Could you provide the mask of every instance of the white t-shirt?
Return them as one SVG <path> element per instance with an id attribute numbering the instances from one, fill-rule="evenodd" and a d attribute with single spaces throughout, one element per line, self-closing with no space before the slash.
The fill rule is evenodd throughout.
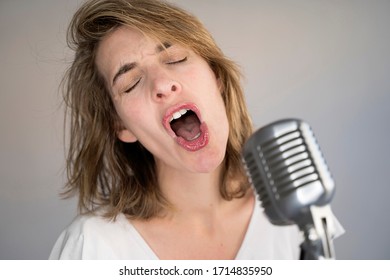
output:
<path id="1" fill-rule="evenodd" d="M 124 214 L 120 214 L 114 222 L 97 215 L 80 215 L 62 232 L 54 246 L 50 255 L 49 259 L 89 259 L 118 260 L 122 259 L 131 260 L 158 260 L 157 256 L 138 232 Z M 299 246 L 303 238 L 297 226 L 275 226 L 270 223 L 265 216 L 259 204 L 257 198 L 249 225 L 246 234 L 239 250 L 236 256 L 237 260 L 262 259 L 270 260 L 273 259 L 299 259 L 300 250 Z M 338 236 L 343 233 L 343 229 L 336 220 Z"/>

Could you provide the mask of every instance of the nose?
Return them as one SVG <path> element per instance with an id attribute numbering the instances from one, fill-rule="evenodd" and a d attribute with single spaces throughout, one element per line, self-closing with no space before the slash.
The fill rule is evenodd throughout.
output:
<path id="1" fill-rule="evenodd" d="M 152 83 L 153 84 L 152 89 L 152 97 L 155 101 L 160 102 L 170 98 L 174 95 L 178 93 L 180 93 L 182 88 L 180 83 L 168 75 L 161 75 L 159 76 L 154 78 L 154 79 Z"/>

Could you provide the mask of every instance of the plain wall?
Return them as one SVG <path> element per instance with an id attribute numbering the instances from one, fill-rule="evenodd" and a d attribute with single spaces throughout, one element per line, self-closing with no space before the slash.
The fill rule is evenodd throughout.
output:
<path id="1" fill-rule="evenodd" d="M 389 185 L 387 177 L 389 171 L 390 105 L 390 1 L 334 0 L 261 1 L 257 0 L 221 0 L 205 1 L 175 0 L 178 4 L 197 15 L 209 29 L 226 54 L 241 65 L 245 76 L 244 84 L 248 105 L 256 128 L 286 116 L 305 119 L 313 128 L 337 185 L 337 192 L 332 204 L 333 210 L 348 232 L 335 242 L 338 259 L 390 259 Z M 65 43 L 65 31 L 70 18 L 81 0 L 0 0 L 0 7 L 0 259 L 46 259 L 58 235 L 76 214 L 76 200 L 60 200 L 59 194 L 64 183 L 63 115 L 58 84 L 72 56 Z"/>

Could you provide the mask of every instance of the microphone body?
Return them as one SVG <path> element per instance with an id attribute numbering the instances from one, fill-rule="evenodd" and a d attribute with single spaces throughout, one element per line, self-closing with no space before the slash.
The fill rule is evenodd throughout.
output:
<path id="1" fill-rule="evenodd" d="M 310 126 L 301 120 L 297 119 L 285 119 L 270 124 L 256 131 L 245 144 L 243 150 L 243 161 L 249 178 L 260 200 L 265 213 L 272 224 L 279 225 L 287 225 L 296 224 L 303 233 L 305 238 L 301 246 L 303 254 L 302 259 L 334 259 L 335 257 L 332 238 L 335 232 L 333 221 L 333 215 L 329 204 L 334 195 L 335 185 Z"/>

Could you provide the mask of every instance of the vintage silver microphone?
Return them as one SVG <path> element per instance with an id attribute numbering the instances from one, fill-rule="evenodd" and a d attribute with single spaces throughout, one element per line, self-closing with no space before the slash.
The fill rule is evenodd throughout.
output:
<path id="1" fill-rule="evenodd" d="M 310 126 L 301 120 L 297 119 L 285 119 L 270 124 L 256 131 L 245 144 L 243 150 L 243 160 L 250 180 L 257 193 L 264 211 L 270 222 L 276 225 L 286 225 L 297 224 L 304 235 L 304 241 L 301 245 L 301 259 L 335 259 L 335 253 L 332 239 L 335 233 L 334 218 L 329 204 L 335 192 L 335 185 Z"/>

